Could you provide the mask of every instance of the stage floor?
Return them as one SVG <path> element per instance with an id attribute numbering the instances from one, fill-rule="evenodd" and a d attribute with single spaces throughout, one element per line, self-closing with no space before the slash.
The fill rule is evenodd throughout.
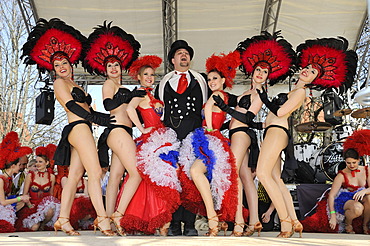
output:
<path id="1" fill-rule="evenodd" d="M 99 245 L 126 245 L 174 245 L 178 246 L 183 245 L 198 245 L 196 246 L 207 245 L 215 246 L 222 245 L 270 245 L 331 245 L 335 246 L 344 245 L 370 245 L 370 235 L 358 234 L 339 234 L 317 233 L 304 233 L 303 238 L 299 238 L 298 234 L 294 234 L 292 238 L 286 239 L 275 238 L 279 232 L 262 232 L 260 238 L 256 235 L 249 237 L 233 237 L 221 236 L 209 238 L 204 236 L 192 237 L 187 237 L 183 236 L 179 237 L 142 236 L 110 237 L 105 237 L 98 231 L 95 236 L 93 231 L 82 231 L 80 236 L 67 236 L 59 231 L 57 236 L 52 232 L 49 231 L 45 232 L 28 232 L 6 233 L 0 234 L 0 245 L 5 246 L 20 246 L 24 245 L 28 246 L 37 245 L 59 246 L 60 245 L 81 246 L 86 245 L 90 246 Z"/>

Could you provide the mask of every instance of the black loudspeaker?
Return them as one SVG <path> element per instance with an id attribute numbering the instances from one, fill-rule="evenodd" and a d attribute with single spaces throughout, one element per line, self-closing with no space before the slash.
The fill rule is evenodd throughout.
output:
<path id="1" fill-rule="evenodd" d="M 338 94 L 332 91 L 326 92 L 328 91 L 325 91 L 322 96 L 323 97 L 323 101 L 324 109 L 323 107 L 325 121 L 333 125 L 341 125 L 343 120 L 342 117 L 334 116 L 333 113 L 341 109 L 342 109 L 343 104 L 343 100 L 340 98 Z"/>
<path id="2" fill-rule="evenodd" d="M 53 91 L 42 91 L 40 95 L 36 98 L 36 124 L 41 124 L 50 125 L 52 122 L 54 118 L 54 95 Z"/>

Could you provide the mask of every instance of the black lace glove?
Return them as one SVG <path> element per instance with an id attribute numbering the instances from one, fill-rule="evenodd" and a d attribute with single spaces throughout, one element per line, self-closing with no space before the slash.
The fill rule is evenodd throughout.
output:
<path id="1" fill-rule="evenodd" d="M 215 102 L 216 107 L 217 106 L 223 111 L 231 115 L 231 116 L 239 121 L 249 125 L 250 121 L 251 123 L 255 116 L 255 115 L 253 112 L 249 111 L 246 112 L 248 113 L 241 113 L 231 108 L 227 105 L 225 103 L 222 98 L 218 95 L 217 96 L 213 95 L 213 98 Z"/>
<path id="2" fill-rule="evenodd" d="M 73 100 L 66 102 L 66 107 L 73 113 L 82 118 L 86 119 L 86 120 L 102 126 L 107 126 L 108 124 L 116 122 L 116 121 L 112 115 L 111 117 L 105 113 L 103 117 L 102 115 L 103 113 L 92 111 L 92 113 L 89 112 L 79 105 Z"/>
<path id="3" fill-rule="evenodd" d="M 269 110 L 277 116 L 278 116 L 277 113 L 280 108 L 280 106 L 273 103 L 268 99 L 268 96 L 264 88 L 263 89 L 261 93 L 261 91 L 257 89 L 257 91 L 261 100 L 266 106 Z"/>

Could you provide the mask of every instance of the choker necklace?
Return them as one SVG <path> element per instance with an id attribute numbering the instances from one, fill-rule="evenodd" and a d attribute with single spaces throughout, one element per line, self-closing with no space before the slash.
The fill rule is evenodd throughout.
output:
<path id="1" fill-rule="evenodd" d="M 354 170 L 350 170 L 351 172 L 352 177 L 355 177 L 356 176 L 356 172 L 360 172 L 360 170 L 358 169 Z"/>
<path id="2" fill-rule="evenodd" d="M 45 171 L 38 171 L 38 176 L 40 177 L 44 177 L 44 175 L 47 171 L 47 169 L 43 170 Z"/>

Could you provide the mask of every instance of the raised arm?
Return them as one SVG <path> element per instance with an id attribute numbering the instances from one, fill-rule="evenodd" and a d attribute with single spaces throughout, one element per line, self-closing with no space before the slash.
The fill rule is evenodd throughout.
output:
<path id="1" fill-rule="evenodd" d="M 300 107 L 303 102 L 305 98 L 306 93 L 304 88 L 300 88 L 295 91 L 290 95 L 288 100 L 282 105 L 280 106 L 271 102 L 268 98 L 268 96 L 265 90 L 263 88 L 263 91 L 257 90 L 261 100 L 271 112 L 275 114 L 276 116 L 281 117 L 287 114 L 291 113 L 299 107 Z"/>

